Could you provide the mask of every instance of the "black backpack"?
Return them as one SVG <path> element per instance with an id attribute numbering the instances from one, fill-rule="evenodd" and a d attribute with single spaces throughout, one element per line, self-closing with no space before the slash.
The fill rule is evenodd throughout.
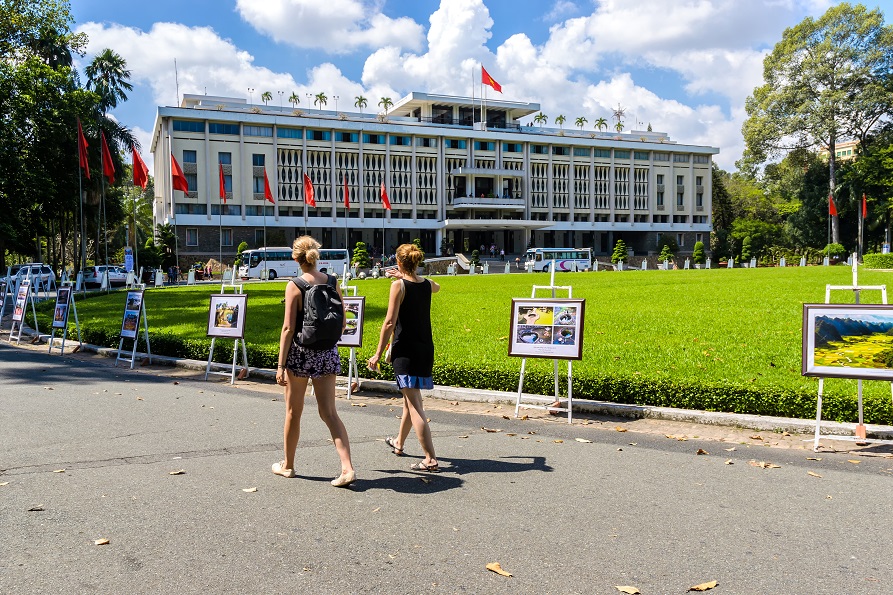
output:
<path id="1" fill-rule="evenodd" d="M 311 285 L 303 279 L 298 277 L 292 279 L 302 292 L 303 316 L 300 327 L 294 335 L 294 341 L 299 344 L 317 350 L 330 349 L 338 343 L 342 335 L 344 319 L 344 313 L 342 301 L 337 291 L 335 277 L 327 274 L 327 283 L 322 285 Z"/>

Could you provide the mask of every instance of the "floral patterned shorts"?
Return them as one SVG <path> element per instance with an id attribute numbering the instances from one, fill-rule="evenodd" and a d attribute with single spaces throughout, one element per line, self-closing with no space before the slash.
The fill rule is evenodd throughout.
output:
<path id="1" fill-rule="evenodd" d="M 286 368 L 296 376 L 314 378 L 341 373 L 340 357 L 337 346 L 330 349 L 318 350 L 292 343 L 287 356 Z"/>

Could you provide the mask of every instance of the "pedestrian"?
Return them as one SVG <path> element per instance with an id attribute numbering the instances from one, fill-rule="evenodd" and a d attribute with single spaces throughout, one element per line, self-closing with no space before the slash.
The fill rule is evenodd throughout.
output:
<path id="1" fill-rule="evenodd" d="M 320 244 L 310 236 L 301 236 L 293 242 L 292 256 L 301 269 L 301 275 L 287 284 L 285 294 L 285 309 L 276 376 L 277 383 L 285 388 L 284 459 L 272 466 L 273 473 L 289 478 L 295 476 L 294 457 L 300 434 L 300 423 L 308 380 L 312 381 L 320 417 L 327 426 L 341 462 L 341 474 L 331 482 L 334 487 L 344 487 L 355 481 L 356 475 L 352 465 L 349 441 L 346 429 L 337 412 L 335 401 L 336 375 L 341 372 L 340 358 L 336 344 L 320 349 L 299 343 L 307 340 L 308 332 L 302 332 L 305 318 L 304 297 L 318 286 L 329 285 L 336 292 L 341 304 L 341 319 L 339 323 L 343 333 L 344 321 L 342 295 L 335 278 L 317 270 Z M 302 291 L 297 279 L 303 280 L 307 285 Z M 307 298 L 308 303 L 319 304 Z"/>
<path id="2" fill-rule="evenodd" d="M 505 260 L 505 251 L 504 249 L 500 249 L 499 253 L 500 255 L 500 259 L 503 263 Z"/>
<path id="3" fill-rule="evenodd" d="M 368 361 L 368 368 L 373 371 L 379 371 L 379 362 L 390 339 L 390 362 L 394 369 L 397 386 L 403 395 L 403 409 L 397 437 L 386 437 L 386 443 L 395 455 L 402 456 L 410 428 L 414 429 L 424 453 L 424 459 L 409 468 L 420 471 L 439 472 L 430 429 L 422 403 L 421 389 L 429 390 L 433 388 L 432 372 L 434 359 L 434 348 L 430 314 L 432 294 L 439 292 L 440 286 L 435 282 L 416 275 L 424 255 L 414 244 L 403 244 L 396 250 L 397 270 L 388 270 L 386 274 L 394 279 L 390 289 L 388 309 L 375 354 Z"/>

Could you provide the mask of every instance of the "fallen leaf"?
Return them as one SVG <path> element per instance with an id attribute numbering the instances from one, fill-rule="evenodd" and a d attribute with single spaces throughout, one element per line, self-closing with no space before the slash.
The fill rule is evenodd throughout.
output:
<path id="1" fill-rule="evenodd" d="M 141 397 L 137 396 L 136 399 L 137 400 L 143 401 L 144 400 L 143 397 Z"/>
<path id="2" fill-rule="evenodd" d="M 637 446 L 637 442 L 630 442 L 629 445 L 632 446 Z"/>
<path id="3" fill-rule="evenodd" d="M 709 452 L 708 452 L 703 449 L 700 449 L 700 448 L 696 451 L 696 455 L 709 455 Z"/>
<path id="4" fill-rule="evenodd" d="M 173 384 L 175 385 L 179 385 L 179 381 L 174 381 Z"/>
<path id="5" fill-rule="evenodd" d="M 45 390 L 54 390 L 54 388 L 52 387 L 44 387 Z"/>
<path id="6" fill-rule="evenodd" d="M 533 435 L 537 434 L 537 432 L 535 431 L 528 431 L 528 434 Z"/>
<path id="7" fill-rule="evenodd" d="M 381 507 L 378 507 L 372 511 L 374 513 L 380 511 Z"/>
<path id="8" fill-rule="evenodd" d="M 103 545 L 108 545 L 110 542 L 110 540 L 106 538 L 102 538 L 94 541 L 94 544 L 98 546 Z"/>
<path id="9" fill-rule="evenodd" d="M 819 474 L 811 471 L 809 471 L 806 473 L 810 476 L 816 477 L 818 478 L 822 478 L 822 475 Z"/>
<path id="10" fill-rule="evenodd" d="M 458 405 L 458 401 L 454 401 L 450 403 L 451 405 L 456 406 Z"/>
<path id="11" fill-rule="evenodd" d="M 505 435 L 510 437 L 518 435 L 515 433 L 506 433 Z"/>
<path id="12" fill-rule="evenodd" d="M 725 461 L 726 466 L 727 465 L 733 465 L 734 463 L 732 459 L 729 459 Z"/>
<path id="13" fill-rule="evenodd" d="M 753 440 L 763 440 L 762 436 L 758 435 L 754 435 L 749 437 Z"/>
<path id="14" fill-rule="evenodd" d="M 486 569 L 493 572 L 506 577 L 511 577 L 512 574 L 504 570 L 501 566 L 499 562 L 491 562 L 486 565 Z"/>
<path id="15" fill-rule="evenodd" d="M 827 495 L 826 498 L 827 499 L 832 499 L 832 496 L 831 495 Z"/>
<path id="16" fill-rule="evenodd" d="M 432 483 L 432 480 L 425 477 L 420 477 L 419 479 L 424 483 L 427 485 L 428 484 Z"/>
<path id="17" fill-rule="evenodd" d="M 458 438 L 462 439 L 466 439 L 470 436 L 466 435 L 460 435 L 462 436 L 458 436 Z"/>
<path id="18" fill-rule="evenodd" d="M 862 462 L 859 460 L 847 460 L 847 462 L 854 464 L 859 464 Z"/>
<path id="19" fill-rule="evenodd" d="M 622 452 L 623 449 L 621 448 L 617 448 L 618 453 L 619 452 Z"/>
<path id="20" fill-rule="evenodd" d="M 363 403 L 352 403 L 351 405 L 355 407 L 367 407 L 367 404 Z"/>
<path id="21" fill-rule="evenodd" d="M 783 437 L 788 437 L 792 435 L 789 432 L 785 431 L 781 433 Z"/>
<path id="22" fill-rule="evenodd" d="M 170 471 L 169 474 L 170 475 L 181 475 L 186 474 L 185 470 L 183 469 L 179 469 L 181 470 Z"/>
<path id="23" fill-rule="evenodd" d="M 529 418 L 529 416 L 525 414 L 525 415 L 520 418 L 522 420 L 528 420 Z"/>
<path id="24" fill-rule="evenodd" d="M 257 487 L 250 487 L 252 488 L 248 488 L 242 489 L 242 491 L 248 493 L 252 493 L 257 492 Z"/>
<path id="25" fill-rule="evenodd" d="M 755 467 L 759 467 L 765 469 L 780 468 L 780 465 L 775 464 L 762 461 L 758 462 L 754 460 L 750 460 L 748 464 Z"/>
<path id="26" fill-rule="evenodd" d="M 495 429 L 483 427 L 480 428 L 483 430 L 489 433 L 497 433 L 503 431 L 500 429 Z"/>
<path id="27" fill-rule="evenodd" d="M 621 592 L 630 595 L 637 595 L 641 593 L 637 588 L 630 586 L 615 586 L 616 589 Z"/>
<path id="28" fill-rule="evenodd" d="M 732 452 L 736 450 L 735 446 L 727 449 L 723 449 L 728 452 Z"/>
<path id="29" fill-rule="evenodd" d="M 4 482 L 0 483 L 0 486 L 5 486 L 9 484 L 10 482 L 6 481 L 8 482 Z"/>
<path id="30" fill-rule="evenodd" d="M 821 457 L 807 457 L 806 460 L 819 461 L 823 460 L 822 459 Z"/>
<path id="31" fill-rule="evenodd" d="M 506 415 L 502 415 L 502 418 L 507 420 L 511 418 L 510 417 Z"/>
<path id="32" fill-rule="evenodd" d="M 613 429 L 618 432 L 627 432 L 628 430 L 627 428 L 619 427 L 621 426 L 617 426 Z"/>
<path id="33" fill-rule="evenodd" d="M 64 467 L 63 469 L 58 469 L 53 471 L 53 473 L 64 473 L 65 471 Z"/>
<path id="34" fill-rule="evenodd" d="M 709 581 L 711 582 L 704 583 L 691 587 L 688 591 L 706 591 L 712 589 L 718 585 L 717 581 Z"/>
<path id="35" fill-rule="evenodd" d="M 564 441 L 560 439 L 557 439 L 552 442 L 559 444 L 563 443 Z"/>
<path id="36" fill-rule="evenodd" d="M 28 509 L 27 511 L 32 512 L 44 511 L 45 510 L 43 506 L 44 505 L 37 505 Z"/>
<path id="37" fill-rule="evenodd" d="M 592 441 L 587 439 L 581 438 L 575 438 L 576 441 L 582 443 L 592 443 Z"/>

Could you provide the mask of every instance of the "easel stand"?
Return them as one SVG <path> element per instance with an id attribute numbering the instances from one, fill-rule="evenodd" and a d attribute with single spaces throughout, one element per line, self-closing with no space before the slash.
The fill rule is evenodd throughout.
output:
<path id="1" fill-rule="evenodd" d="M 142 321 L 143 332 L 148 359 L 150 364 L 152 363 L 151 356 L 151 350 L 148 329 L 148 325 L 145 302 L 140 307 L 140 317 Z M 139 336 L 139 320 L 137 323 L 137 331 L 134 335 L 130 361 L 130 369 L 134 368 Z M 120 340 L 115 363 L 116 368 L 118 363 L 122 358 L 121 356 L 125 337 L 121 336 Z"/>
<path id="2" fill-rule="evenodd" d="M 351 400 L 351 388 L 355 382 L 359 384 L 359 375 L 355 347 L 351 347 L 349 353 L 349 361 L 347 379 L 347 399 Z M 347 296 L 356 297 L 358 290 L 356 286 L 349 285 L 348 280 L 348 267 L 345 263 L 341 285 L 342 295 Z"/>
<path id="3" fill-rule="evenodd" d="M 515 415 L 517 419 L 520 408 L 545 410 L 551 412 L 558 412 L 562 411 L 561 407 L 522 402 L 522 398 L 539 403 L 547 403 L 560 402 L 559 371 L 559 359 L 553 359 L 554 391 L 554 398 L 537 395 L 523 395 L 523 386 L 527 358 L 522 358 L 518 390 L 516 401 Z M 559 291 L 567 291 L 567 298 L 572 298 L 572 286 L 555 286 L 555 262 L 553 259 L 551 269 L 550 286 L 540 286 L 534 285 L 532 289 L 531 298 L 536 298 L 537 291 L 549 291 L 552 298 L 556 298 Z M 572 424 L 572 360 L 567 360 L 568 369 L 567 386 L 567 413 L 568 423 Z"/>
<path id="4" fill-rule="evenodd" d="M 12 342 L 14 333 L 16 345 L 20 343 L 21 336 L 29 303 L 30 303 L 34 324 L 34 330 L 39 336 L 38 324 L 33 294 L 29 278 L 26 299 L 26 303 L 22 315 L 22 321 L 17 321 L 13 318 L 8 342 Z M 15 297 L 13 303 L 13 312 L 14 312 L 16 302 L 18 298 L 19 289 L 25 280 L 23 280 L 16 286 Z"/>
<path id="5" fill-rule="evenodd" d="M 238 377 L 240 380 L 248 377 L 250 370 L 248 362 L 246 344 L 243 338 L 234 338 L 234 344 L 232 365 L 229 371 L 212 371 L 213 358 L 216 340 L 217 337 L 212 337 L 208 360 L 206 366 L 205 380 L 207 380 L 209 375 L 229 376 L 231 385 L 234 385 L 237 377 L 237 368 L 241 367 L 245 373 L 239 372 Z M 233 288 L 237 294 L 243 293 L 243 285 L 237 285 L 231 284 L 227 287 Z M 242 365 L 238 366 L 239 347 L 241 343 Z M 221 286 L 221 293 L 225 293 L 226 286 L 225 281 Z"/>
<path id="6" fill-rule="evenodd" d="M 815 435 L 814 440 L 814 452 L 818 452 L 820 439 L 840 440 L 864 443 L 893 443 L 893 440 L 875 439 L 866 439 L 866 430 L 863 420 L 863 379 L 857 379 L 858 423 L 856 427 L 854 436 L 825 435 L 820 432 L 824 378 L 819 378 Z M 862 291 L 881 291 L 883 304 L 888 304 L 887 298 L 886 285 L 872 286 L 859 286 L 857 278 L 858 263 L 854 255 L 852 268 L 853 274 L 853 286 L 840 286 L 826 285 L 825 304 L 831 304 L 831 291 L 853 291 L 856 305 L 860 303 L 860 295 Z M 891 382 L 891 397 L 893 397 L 893 382 Z"/>
<path id="7" fill-rule="evenodd" d="M 48 342 L 49 346 L 48 351 L 51 355 L 53 349 L 55 348 L 60 350 L 60 354 L 64 354 L 64 351 L 68 328 L 68 322 L 66 318 L 66 324 L 64 328 L 61 328 L 61 345 L 57 347 L 54 344 L 56 327 L 52 327 Z M 82 341 L 81 334 L 74 296 L 74 291 L 71 292 L 70 299 L 70 308 L 74 316 L 75 324 L 79 346 L 80 348 L 83 344 Z"/>

